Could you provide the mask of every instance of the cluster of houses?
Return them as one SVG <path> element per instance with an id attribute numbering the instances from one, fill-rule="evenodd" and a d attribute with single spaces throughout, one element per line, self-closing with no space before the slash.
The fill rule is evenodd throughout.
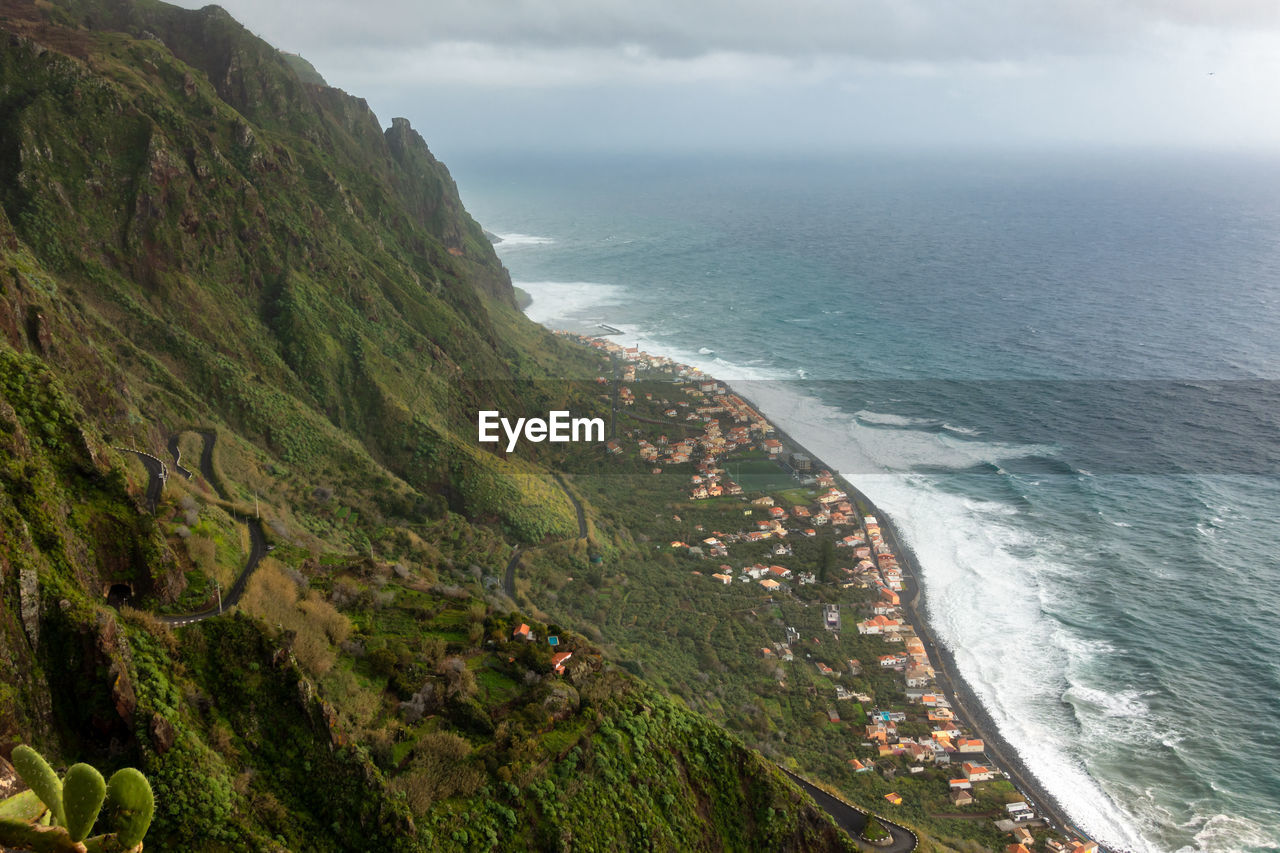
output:
<path id="1" fill-rule="evenodd" d="M 574 654 L 570 651 L 558 651 L 552 654 L 550 663 L 555 673 L 563 674 L 568 661 Z M 512 640 L 523 640 L 531 643 L 536 641 L 536 637 L 529 625 L 522 622 L 512 633 Z M 559 645 L 558 637 L 547 637 L 548 643 L 554 647 Z"/>
<path id="2" fill-rule="evenodd" d="M 757 582 L 770 592 L 782 589 L 784 581 L 792 580 L 800 585 L 816 583 L 816 576 L 810 572 L 793 573 L 791 569 L 778 565 L 766 565 L 758 563 L 742 568 L 736 576 L 741 583 Z M 727 585 L 731 584 L 735 577 L 735 569 L 727 564 L 723 564 L 718 567 L 718 571 L 710 575 L 712 579 Z M 683 543 L 671 543 L 677 545 Z"/>
<path id="3" fill-rule="evenodd" d="M 751 529 L 730 534 L 715 532 L 696 545 L 672 541 L 672 548 L 685 548 L 697 555 L 726 558 L 731 543 L 777 540 L 772 552 L 775 557 L 791 554 L 784 540 L 792 534 L 814 537 L 819 527 L 853 528 L 835 544 L 851 550 L 854 566 L 838 569 L 841 586 L 875 590 L 870 616 L 856 624 L 859 634 L 880 636 L 894 648 L 878 658 L 878 670 L 902 673 L 907 700 L 920 706 L 930 730 L 928 735 L 898 736 L 897 725 L 908 717 L 904 711 L 872 709 L 865 726 L 866 744 L 876 757 L 848 760 L 855 773 L 871 772 L 880 758 L 906 758 L 909 773 L 921 773 L 926 765 L 952 767 L 948 796 L 955 807 L 975 803 L 974 785 L 1005 776 L 985 760 L 985 742 L 963 729 L 936 683 L 936 673 L 925 646 L 901 611 L 903 572 L 874 515 L 859 517 L 831 472 L 823 470 L 812 481 L 820 491 L 815 505 L 782 508 L 768 495 L 751 501 L 752 512 L 764 510 Z M 742 494 L 741 487 L 726 477 L 716 460 L 735 449 L 757 447 L 773 458 L 781 458 L 785 448 L 763 416 L 726 387 L 692 367 L 600 339 L 578 336 L 582 342 L 624 360 L 623 381 L 634 382 L 637 365 L 690 382 L 681 389 L 690 400 L 646 400 L 663 405 L 665 417 L 704 424 L 702 434 L 672 443 L 663 435 L 654 443 L 638 436 L 640 456 L 651 463 L 681 464 L 697 459 L 688 494 L 695 500 Z M 797 572 L 782 566 L 757 563 L 737 569 L 723 563 L 709 578 L 722 584 L 757 583 L 769 591 L 781 590 L 786 582 L 814 583 L 813 573 Z M 1038 818 L 1033 806 L 1023 801 L 1005 804 L 1004 817 L 995 824 L 1015 837 L 1005 853 L 1031 853 L 1035 840 L 1027 826 Z M 786 640 L 761 649 L 763 657 L 792 662 L 800 635 L 794 627 L 786 627 Z M 1053 853 L 1096 853 L 1096 843 L 1050 838 L 1044 844 Z M 873 702 L 870 695 L 835 685 L 836 701 Z M 840 625 L 839 607 L 824 606 L 824 628 L 838 632 Z M 793 454 L 792 468 L 808 472 L 811 459 Z M 630 387 L 623 387 L 619 395 L 624 405 L 635 402 Z M 847 661 L 849 675 L 862 675 L 861 661 Z M 821 674 L 837 675 L 828 664 L 815 662 Z M 885 796 L 890 803 L 901 804 L 902 797 L 896 793 Z M 840 722 L 834 707 L 827 712 L 831 722 Z M 621 452 L 615 441 L 609 450 Z M 723 431 L 721 422 L 733 424 Z"/>
<path id="4" fill-rule="evenodd" d="M 913 738 L 897 736 L 896 723 L 906 719 L 905 712 L 873 711 L 866 729 L 867 742 L 877 753 L 877 757 L 904 756 L 911 764 L 911 772 L 922 772 L 925 764 L 956 766 L 958 770 L 950 782 L 949 798 L 954 805 L 963 806 L 973 803 L 972 784 L 997 778 L 1001 772 L 984 763 L 985 743 L 961 729 L 949 702 L 936 688 L 936 672 L 923 642 L 901 611 L 902 575 L 895 556 L 885 541 L 877 517 L 868 515 L 861 519 L 866 538 L 848 537 L 860 562 L 852 572 L 858 585 L 875 589 L 877 596 L 872 604 L 872 616 L 857 623 L 858 634 L 878 636 L 901 648 L 879 656 L 878 665 L 881 670 L 902 673 L 907 700 L 921 705 L 930 728 L 930 735 Z M 864 772 L 870 767 L 855 757 L 850 762 L 856 772 Z"/>
<path id="5" fill-rule="evenodd" d="M 907 701 L 921 704 L 930 728 L 929 737 L 898 737 L 896 724 L 906 719 L 905 712 L 871 711 L 866 729 L 867 743 L 880 757 L 901 756 L 907 760 L 909 772 L 920 773 L 926 764 L 956 768 L 948 783 L 950 803 L 959 807 L 975 803 L 974 784 L 1003 777 L 1003 773 L 985 760 L 986 744 L 960 727 L 948 700 L 937 690 L 935 671 L 924 644 L 900 610 L 901 570 L 891 550 L 884 541 L 877 518 L 863 517 L 866 543 L 850 542 L 861 562 L 854 572 L 858 583 L 877 590 L 870 617 L 856 624 L 860 635 L 879 635 L 888 643 L 901 645 L 901 649 L 879 656 L 879 668 L 902 673 Z M 1026 825 L 1039 817 L 1033 807 L 1023 800 L 1004 805 L 1005 818 L 996 821 L 997 828 L 1014 836 L 1014 843 L 1006 847 L 1006 853 L 1030 853 L 1035 838 Z M 1054 853 L 1096 853 L 1096 842 L 1064 841 L 1050 838 L 1045 845 Z M 855 757 L 849 762 L 855 773 L 868 772 L 874 765 Z"/>
<path id="6" fill-rule="evenodd" d="M 1014 836 L 1014 841 L 1005 848 L 1006 853 L 1031 853 L 1035 839 L 1028 828 L 1016 824 L 1017 817 L 1012 817 L 1007 821 L 998 821 L 998 825 L 1015 824 L 1005 829 Z M 1073 839 L 1065 840 L 1050 837 L 1045 840 L 1045 848 L 1053 853 L 1097 853 L 1099 847 L 1096 842 Z M 1007 807 L 1011 815 L 1016 815 L 1015 807 L 1026 804 L 1013 803 Z"/>
<path id="7" fill-rule="evenodd" d="M 838 546 L 850 548 L 857 562 L 853 569 L 844 570 L 850 577 L 848 584 L 866 586 L 871 585 L 894 591 L 901 591 L 903 587 L 902 571 L 893 552 L 884 540 L 877 517 L 868 515 L 862 519 L 864 534 L 855 533 L 845 537 L 838 542 Z"/>
<path id="8" fill-rule="evenodd" d="M 700 420 L 704 426 L 701 434 L 674 441 L 662 434 L 653 443 L 641 436 L 636 438 L 640 457 L 651 463 L 682 464 L 697 458 L 696 472 L 693 476 L 690 495 L 694 499 L 703 499 L 725 495 L 742 495 L 742 490 L 724 475 L 724 470 L 717 467 L 717 459 L 734 450 L 752 446 L 758 438 L 754 433 L 762 430 L 757 424 L 735 424 L 726 431 L 722 430 L 720 418 L 713 416 L 723 411 L 722 407 L 708 407 L 700 406 L 690 413 L 690 418 Z M 682 401 L 676 405 L 689 406 L 688 402 Z M 669 416 L 674 416 L 675 409 L 667 411 Z M 660 473 L 662 468 L 655 468 L 653 473 Z M 688 393 L 698 393 L 693 389 L 688 389 Z"/>
<path id="9" fill-rule="evenodd" d="M 676 373 L 676 375 L 685 376 L 699 372 L 692 368 L 678 364 L 671 359 L 642 352 L 636 347 L 626 347 L 607 339 L 558 330 L 555 334 L 573 339 L 582 344 L 615 357 L 621 358 L 634 375 L 634 365 Z"/>

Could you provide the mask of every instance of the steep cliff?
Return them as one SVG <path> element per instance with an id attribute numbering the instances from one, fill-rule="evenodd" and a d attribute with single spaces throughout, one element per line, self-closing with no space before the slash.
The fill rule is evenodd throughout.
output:
<path id="1" fill-rule="evenodd" d="M 464 209 L 450 174 L 403 118 L 384 130 L 365 102 L 332 88 L 212 6 L 193 12 L 153 2 L 0 0 L 0 755 L 24 740 L 62 761 L 137 762 L 154 781 L 159 806 L 148 849 L 429 849 L 556 848 L 849 849 L 850 842 L 756 755 L 699 716 L 608 667 L 599 650 L 566 627 L 539 625 L 501 593 L 499 578 L 515 547 L 560 543 L 578 561 L 588 548 L 566 493 L 550 475 L 545 448 L 509 458 L 477 448 L 475 409 L 605 411 L 588 382 L 600 366 L 524 319 L 488 238 Z M 574 663 L 557 672 L 548 647 L 512 637 L 522 621 L 560 636 Z M 182 624 L 226 604 L 238 613 Z"/>

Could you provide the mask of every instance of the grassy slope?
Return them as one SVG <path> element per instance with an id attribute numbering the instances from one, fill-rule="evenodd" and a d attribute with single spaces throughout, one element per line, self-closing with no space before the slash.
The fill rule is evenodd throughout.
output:
<path id="1" fill-rule="evenodd" d="M 702 718 L 603 665 L 587 640 L 559 631 L 578 659 L 563 678 L 550 673 L 548 648 L 510 644 L 511 628 L 525 619 L 493 584 L 514 543 L 566 537 L 577 531 L 571 508 L 534 455 L 511 460 L 475 450 L 471 413 L 480 405 L 516 411 L 599 407 L 592 392 L 560 378 L 586 375 L 591 364 L 518 315 L 508 279 L 479 228 L 462 209 L 450 175 L 404 121 L 384 131 L 362 100 L 300 79 L 283 57 L 215 8 L 187 12 L 156 3 L 36 3 L 0 1 L 0 466 L 0 748 L 31 740 L 64 761 L 140 762 L 161 794 L 153 844 L 191 849 L 487 849 L 491 847 L 847 849 L 843 838 L 755 755 Z M 247 546 L 241 517 L 258 505 L 276 549 L 247 594 L 242 614 L 171 632 L 147 613 L 207 599 L 210 577 L 233 578 Z M 191 460 L 200 446 L 192 427 L 216 431 L 215 474 L 228 499 L 203 480 L 172 480 L 154 517 L 139 506 L 147 475 L 125 446 L 161 455 L 174 432 Z M 139 610 L 105 608 L 102 597 L 111 584 L 129 584 Z M 427 694 L 417 720 L 399 704 Z"/>

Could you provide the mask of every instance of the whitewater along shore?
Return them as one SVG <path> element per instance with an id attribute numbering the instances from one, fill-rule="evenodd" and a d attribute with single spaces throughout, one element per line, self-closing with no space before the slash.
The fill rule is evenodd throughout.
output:
<path id="1" fill-rule="evenodd" d="M 881 533 L 904 572 L 902 607 L 905 618 L 923 642 L 935 671 L 935 679 L 939 689 L 951 704 L 959 725 L 966 727 L 984 742 L 986 754 L 1054 828 L 1066 835 L 1091 840 L 1071 823 L 1065 810 L 1030 771 L 1020 755 L 1002 735 L 996 723 L 977 695 L 959 673 L 954 658 L 949 649 L 938 641 L 926 618 L 925 598 L 918 559 L 898 533 L 890 516 L 881 511 L 869 497 L 840 474 L 834 466 L 826 464 L 778 426 L 763 409 L 731 383 L 718 380 L 755 408 L 774 428 L 774 437 L 784 444 L 784 454 L 799 453 L 809 457 L 815 470 L 829 470 L 840 488 L 849 495 L 861 515 L 874 515 L 879 522 Z"/>
<path id="2" fill-rule="evenodd" d="M 902 604 L 903 616 L 920 638 L 935 670 L 937 688 L 949 701 L 957 723 L 983 741 L 985 754 L 992 764 L 1005 773 L 1022 795 L 1053 828 L 1064 835 L 1084 842 L 1092 840 L 1071 822 L 1060 802 L 1047 791 L 1011 744 L 1005 739 L 991 714 L 959 672 L 954 657 L 948 648 L 939 642 L 926 617 L 925 596 L 919 562 L 913 550 L 905 544 L 890 516 L 881 511 L 868 496 L 837 471 L 836 467 L 826 463 L 787 433 L 748 395 L 728 381 L 718 379 L 700 368 L 693 368 L 706 380 L 718 382 L 752 406 L 773 428 L 775 438 L 781 442 L 785 453 L 798 453 L 808 456 L 815 470 L 826 469 L 855 504 L 860 514 L 876 516 L 883 537 L 904 573 Z M 587 340 L 604 340 L 595 332 L 569 329 L 565 332 Z M 620 382 L 615 361 L 614 386 Z M 1097 849 L 1105 853 L 1116 853 L 1100 845 Z M 671 358 L 672 363 L 682 367 L 690 367 Z"/>

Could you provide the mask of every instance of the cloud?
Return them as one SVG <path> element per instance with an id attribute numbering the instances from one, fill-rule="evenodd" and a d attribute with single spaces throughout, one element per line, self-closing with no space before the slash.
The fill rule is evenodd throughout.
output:
<path id="1" fill-rule="evenodd" d="M 648 0 L 431 0 L 367 0 L 357 8 L 345 0 L 312 0 L 300 16 L 297 3 L 284 0 L 228 0 L 229 11 L 242 15 L 271 38 L 328 52 L 376 48 L 395 51 L 428 50 L 443 45 L 488 45 L 496 49 L 606 51 L 637 49 L 655 58 L 684 59 L 719 54 L 743 54 L 785 58 L 839 56 L 881 61 L 1016 61 L 1036 56 L 1088 54 L 1121 50 L 1160 24 L 1196 29 L 1280 29 L 1280 4 L 1267 0 L 972 0 Z"/>
<path id="2" fill-rule="evenodd" d="M 369 0 L 357 6 L 341 0 L 223 0 L 229 11 L 272 44 L 307 56 L 333 84 L 366 97 L 381 116 L 408 115 L 445 146 L 594 144 L 601 148 L 669 140 L 708 146 L 769 139 L 776 147 L 839 146 L 851 140 L 938 144 L 1011 140 L 1269 147 L 1280 143 L 1280 119 L 1259 106 L 1270 101 L 1280 69 L 1280 3 L 1269 0 L 635 0 Z"/>
<path id="3" fill-rule="evenodd" d="M 344 79 L 357 82 L 409 85 L 426 80 L 442 85 L 455 84 L 488 88 L 529 89 L 557 87 L 594 87 L 604 85 L 665 85 L 698 82 L 724 83 L 772 76 L 794 80 L 807 67 L 810 78 L 816 73 L 813 63 L 737 53 L 715 52 L 686 56 L 657 56 L 643 46 L 633 44 L 611 49 L 595 47 L 548 48 L 544 47 L 505 47 L 475 42 L 446 42 L 398 51 L 362 51 L 348 55 L 339 72 Z"/>
<path id="4" fill-rule="evenodd" d="M 937 78 L 959 74 L 968 77 L 1016 77 L 1035 72 L 1016 61 L 951 63 L 947 65 L 920 60 L 889 62 L 841 56 L 790 57 L 723 51 L 684 56 L 658 55 L 642 45 L 631 44 L 612 49 L 597 47 L 505 47 L 473 42 L 449 42 L 393 51 L 368 49 L 346 53 L 327 64 L 327 73 L 358 89 L 371 86 L 414 87 L 428 81 L 435 85 L 514 90 L 611 87 L 620 88 L 708 85 L 715 87 L 749 87 L 776 90 L 876 77 Z"/>

